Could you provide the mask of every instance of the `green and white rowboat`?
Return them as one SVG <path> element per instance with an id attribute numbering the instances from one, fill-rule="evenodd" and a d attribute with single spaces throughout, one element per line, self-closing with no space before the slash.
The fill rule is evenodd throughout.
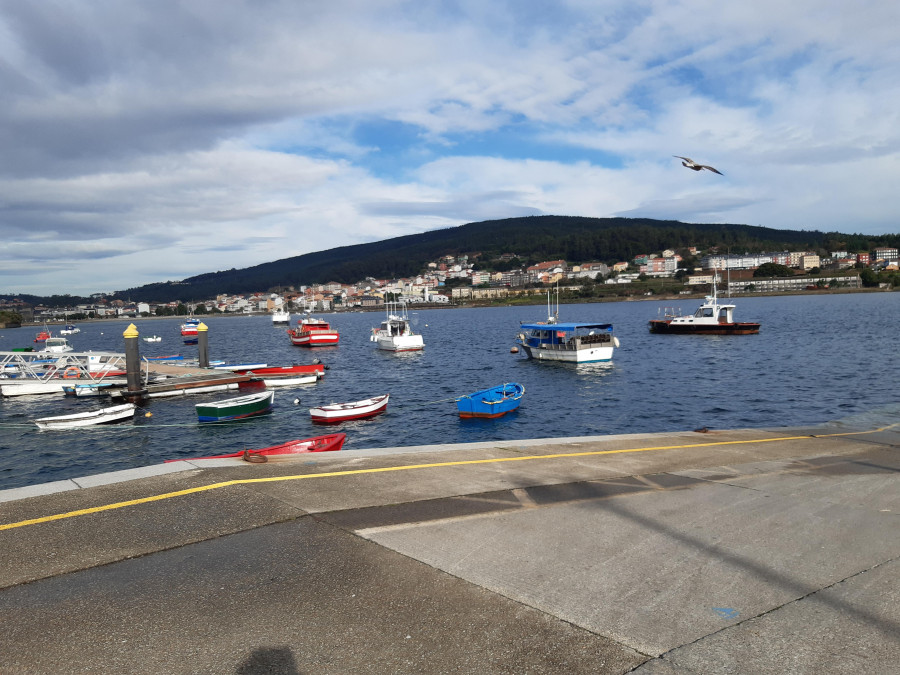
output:
<path id="1" fill-rule="evenodd" d="M 197 404 L 196 409 L 199 422 L 217 422 L 241 419 L 266 413 L 270 411 L 273 405 L 274 391 L 263 391 L 235 398 L 208 403 Z"/>

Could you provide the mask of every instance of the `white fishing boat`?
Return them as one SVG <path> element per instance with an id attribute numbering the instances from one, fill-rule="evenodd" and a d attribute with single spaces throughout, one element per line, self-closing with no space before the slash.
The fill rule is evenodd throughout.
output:
<path id="1" fill-rule="evenodd" d="M 712 294 L 705 297 L 705 301 L 693 314 L 681 315 L 673 309 L 666 309 L 661 317 L 649 321 L 649 329 L 651 333 L 664 334 L 699 335 L 737 335 L 758 334 L 760 329 L 760 323 L 754 322 L 734 322 L 734 313 L 735 305 L 729 302 L 721 304 L 718 299 L 715 279 L 712 285 Z"/>
<path id="2" fill-rule="evenodd" d="M 151 335 L 153 336 L 147 336 L 142 338 L 144 342 L 151 343 L 156 343 L 161 342 L 162 339 L 161 336 L 155 335 Z"/>
<path id="3" fill-rule="evenodd" d="M 272 319 L 273 325 L 286 324 L 290 324 L 290 313 L 283 308 L 279 308 L 274 310 L 272 314 Z"/>
<path id="4" fill-rule="evenodd" d="M 527 357 L 540 360 L 574 363 L 589 363 L 611 361 L 615 347 L 619 346 L 618 338 L 612 335 L 613 325 L 606 323 L 559 323 L 558 318 L 558 298 L 556 312 L 550 312 L 550 296 L 548 291 L 548 318 L 546 322 L 521 325 L 516 343 L 521 346 Z"/>
<path id="5" fill-rule="evenodd" d="M 116 422 L 133 417 L 137 407 L 131 403 L 126 403 L 88 412 L 78 413 L 60 416 L 34 419 L 33 421 L 41 430 L 75 428 Z"/>
<path id="6" fill-rule="evenodd" d="M 378 349 L 395 352 L 412 351 L 419 351 L 424 349 L 424 341 L 422 335 L 414 332 L 411 327 L 408 317 L 405 303 L 387 303 L 386 318 L 377 329 L 373 329 L 370 341 L 375 342 Z"/>

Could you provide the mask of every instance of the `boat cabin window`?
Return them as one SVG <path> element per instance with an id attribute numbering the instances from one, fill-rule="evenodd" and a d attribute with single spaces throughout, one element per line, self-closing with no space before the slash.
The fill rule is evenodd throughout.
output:
<path id="1" fill-rule="evenodd" d="M 703 317 L 714 317 L 713 309 L 710 307 L 700 307 L 696 312 L 694 316 L 698 318 Z"/>

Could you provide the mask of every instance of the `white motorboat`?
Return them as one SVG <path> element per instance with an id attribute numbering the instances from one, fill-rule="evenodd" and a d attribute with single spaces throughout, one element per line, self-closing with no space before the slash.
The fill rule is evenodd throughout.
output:
<path id="1" fill-rule="evenodd" d="M 373 329 L 370 341 L 375 342 L 378 349 L 395 352 L 410 351 L 419 351 L 424 349 L 424 341 L 422 335 L 414 332 L 411 327 L 407 314 L 405 303 L 394 304 L 388 302 L 386 318 L 377 329 Z"/>
<path id="2" fill-rule="evenodd" d="M 284 324 L 290 324 L 290 313 L 283 308 L 279 308 L 272 312 L 272 319 L 273 325 Z"/>
<path id="3" fill-rule="evenodd" d="M 67 338 L 61 337 L 48 337 L 44 343 L 44 348 L 38 351 L 42 352 L 53 353 L 62 353 L 74 351 L 74 349 L 68 341 Z"/>

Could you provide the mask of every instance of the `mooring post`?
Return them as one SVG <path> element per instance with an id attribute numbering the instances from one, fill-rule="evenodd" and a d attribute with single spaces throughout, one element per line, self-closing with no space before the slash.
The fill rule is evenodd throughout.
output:
<path id="1" fill-rule="evenodd" d="M 127 328 L 123 334 L 125 341 L 126 371 L 126 389 L 123 393 L 123 397 L 130 402 L 134 402 L 143 398 L 148 391 L 142 387 L 141 376 L 141 369 L 139 347 L 139 332 L 133 322 Z"/>
<path id="2" fill-rule="evenodd" d="M 198 334 L 198 353 L 199 367 L 204 368 L 209 368 L 208 327 L 202 322 L 197 326 Z"/>

